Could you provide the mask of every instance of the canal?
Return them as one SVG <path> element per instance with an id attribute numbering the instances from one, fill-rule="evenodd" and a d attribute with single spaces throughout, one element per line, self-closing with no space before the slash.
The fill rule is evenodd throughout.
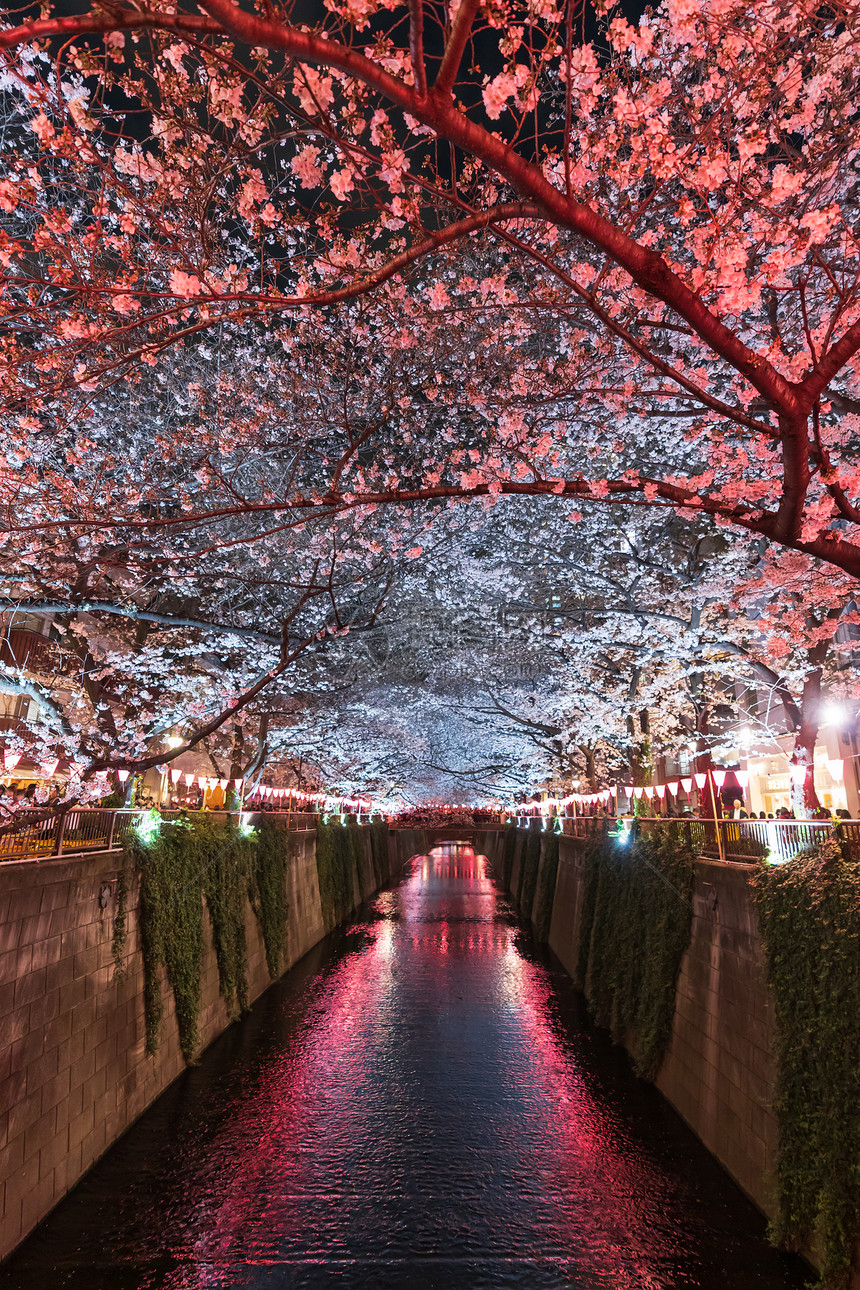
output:
<path id="1" fill-rule="evenodd" d="M 625 1056 L 587 1023 L 568 977 L 540 951 L 491 880 L 487 862 L 467 848 L 448 847 L 411 861 L 398 888 L 382 892 L 347 929 L 328 939 L 266 993 L 243 1022 L 234 1026 L 159 1099 L 0 1270 L 0 1290 L 189 1290 L 202 1287 L 307 1290 L 335 1286 L 358 1290 L 458 1290 L 517 1287 L 527 1290 L 783 1290 L 804 1285 L 809 1269 L 767 1247 L 763 1220 L 654 1090 L 631 1075 Z"/>

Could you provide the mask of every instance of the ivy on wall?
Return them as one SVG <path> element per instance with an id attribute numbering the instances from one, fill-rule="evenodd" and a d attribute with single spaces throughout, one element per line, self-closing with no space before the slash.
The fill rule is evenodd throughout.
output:
<path id="1" fill-rule="evenodd" d="M 284 964 L 287 945 L 288 911 L 286 892 L 287 864 L 293 853 L 293 842 L 290 834 L 280 828 L 264 814 L 261 818 L 253 851 L 253 881 L 250 892 L 251 903 L 261 928 L 269 974 L 274 980 L 280 973 Z"/>
<path id="2" fill-rule="evenodd" d="M 356 852 L 353 847 L 350 829 L 339 822 L 328 824 L 318 821 L 317 830 L 316 859 L 324 924 L 329 931 L 345 919 L 355 906 L 355 892 L 354 881 Z"/>
<path id="3" fill-rule="evenodd" d="M 162 822 L 143 837 L 132 829 L 125 842 L 127 853 L 140 872 L 140 926 L 143 961 L 147 1052 L 154 1053 L 158 1046 L 163 1010 L 159 970 L 163 965 L 174 996 L 181 1050 L 187 1062 L 195 1060 L 199 1044 L 199 1016 L 203 944 L 203 899 L 209 912 L 220 987 L 231 1018 L 248 1008 L 248 969 L 245 918 L 249 900 L 260 924 L 270 976 L 277 976 L 283 960 L 287 926 L 286 870 L 289 854 L 289 837 L 264 820 L 252 837 L 242 833 L 231 818 L 224 822 L 203 815 Z"/>
<path id="4" fill-rule="evenodd" d="M 122 980 L 125 974 L 124 960 L 127 937 L 127 910 L 128 888 L 128 859 L 124 854 L 122 864 L 117 877 L 117 901 L 112 940 L 112 954 L 114 965 L 114 975 L 116 980 Z"/>
<path id="5" fill-rule="evenodd" d="M 540 864 L 541 844 L 541 820 L 534 820 L 529 827 L 522 854 L 517 897 L 517 903 L 520 910 L 527 918 L 531 917 Z"/>
<path id="6" fill-rule="evenodd" d="M 503 860 L 502 864 L 503 888 L 505 892 L 510 891 L 518 836 L 516 824 L 508 823 L 505 829 Z"/>
<path id="7" fill-rule="evenodd" d="M 584 991 L 593 1019 L 610 1027 L 614 1040 L 631 1048 L 636 1072 L 649 1079 L 657 1073 L 671 1035 L 677 980 L 684 951 L 689 946 L 692 924 L 693 855 L 686 832 L 681 826 L 669 824 L 625 843 L 611 836 L 591 838 L 587 850 L 576 982 Z"/>
<path id="8" fill-rule="evenodd" d="M 130 832 L 126 843 L 141 874 L 140 899 L 140 928 L 144 970 L 144 993 L 147 1053 L 157 1051 L 163 1012 L 159 967 L 163 964 L 174 995 L 181 1050 L 187 1062 L 194 1060 L 198 1045 L 198 1020 L 203 940 L 201 849 L 195 844 L 193 827 L 182 821 L 163 826 L 145 841 L 134 831 Z"/>
<path id="9" fill-rule="evenodd" d="M 559 835 L 553 831 L 544 835 L 543 864 L 540 871 L 539 886 L 537 894 L 537 905 L 534 916 L 536 934 L 539 940 L 548 942 L 552 915 L 559 861 Z"/>
<path id="10" fill-rule="evenodd" d="M 816 1245 L 822 1251 L 822 1285 L 829 1290 L 843 1290 L 850 1282 L 852 1249 L 860 1238 L 860 893 L 860 867 L 843 853 L 835 836 L 817 850 L 780 865 L 762 865 L 754 879 L 753 898 L 759 918 L 776 1021 L 779 1214 L 772 1231 L 776 1241 L 795 1249 Z"/>
<path id="11" fill-rule="evenodd" d="M 381 887 L 387 882 L 389 875 L 389 858 L 388 843 L 389 833 L 388 822 L 384 820 L 372 821 L 370 828 L 371 854 L 376 887 Z"/>

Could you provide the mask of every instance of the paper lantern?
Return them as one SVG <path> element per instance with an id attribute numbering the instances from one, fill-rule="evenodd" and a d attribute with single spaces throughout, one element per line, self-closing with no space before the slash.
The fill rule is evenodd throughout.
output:
<path id="1" fill-rule="evenodd" d="M 22 755 L 9 750 L 4 751 L 4 765 L 7 772 L 11 771 L 17 766 L 21 759 Z"/>
<path id="2" fill-rule="evenodd" d="M 201 790 L 205 792 L 207 790 L 209 782 L 206 777 L 202 776 L 198 776 L 198 783 Z"/>
<path id="3" fill-rule="evenodd" d="M 680 779 L 681 786 L 686 794 L 690 794 L 692 787 L 692 777 L 689 777 Z"/>
<path id="4" fill-rule="evenodd" d="M 665 784 L 655 785 L 657 795 L 661 800 L 665 798 L 667 787 Z"/>
<path id="5" fill-rule="evenodd" d="M 696 772 L 694 775 L 695 782 L 699 790 L 703 790 L 707 777 L 707 772 Z"/>
<path id="6" fill-rule="evenodd" d="M 726 777 L 727 772 L 723 769 L 714 769 L 712 772 L 713 779 L 718 789 L 723 787 Z"/>
<path id="7" fill-rule="evenodd" d="M 229 780 L 225 778 L 222 778 L 217 781 L 222 791 L 226 792 L 226 790 L 229 784 Z"/>
<path id="8" fill-rule="evenodd" d="M 233 779 L 234 786 L 237 792 L 240 792 L 242 787 L 243 781 L 243 777 L 238 777 Z"/>
<path id="9" fill-rule="evenodd" d="M 828 769 L 832 779 L 835 781 L 842 781 L 844 774 L 844 759 L 827 759 Z"/>
<path id="10" fill-rule="evenodd" d="M 45 778 L 51 778 L 54 774 L 59 764 L 59 759 L 54 759 L 41 764 L 41 772 Z"/>
<path id="11" fill-rule="evenodd" d="M 118 779 L 120 783 L 124 783 L 129 779 L 130 772 L 127 768 L 117 769 L 116 774 Z"/>
<path id="12" fill-rule="evenodd" d="M 745 791 L 748 785 L 750 776 L 748 771 L 737 770 L 734 773 L 737 780 L 740 786 Z"/>
<path id="13" fill-rule="evenodd" d="M 655 790 L 652 786 L 647 786 L 643 789 L 645 794 L 649 800 L 653 799 Z"/>
<path id="14" fill-rule="evenodd" d="M 180 769 L 171 768 L 169 773 L 171 781 L 174 785 L 178 783 L 182 773 Z"/>
<path id="15" fill-rule="evenodd" d="M 187 786 L 190 787 L 194 784 L 196 777 L 194 773 L 190 772 L 186 772 L 184 775 L 184 779 Z"/>
<path id="16" fill-rule="evenodd" d="M 679 791 L 679 782 L 677 781 L 667 782 L 667 788 L 669 792 L 672 796 L 676 796 Z"/>

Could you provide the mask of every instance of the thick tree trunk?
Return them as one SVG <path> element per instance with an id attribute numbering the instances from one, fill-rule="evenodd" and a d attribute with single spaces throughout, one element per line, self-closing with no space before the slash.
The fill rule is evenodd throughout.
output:
<path id="1" fill-rule="evenodd" d="M 791 784 L 792 806 L 795 814 L 801 819 L 821 806 L 814 785 L 814 750 L 818 734 L 822 671 L 819 666 L 807 676 L 804 683 L 801 704 L 800 723 L 795 735 L 795 741 L 791 764 L 806 769 L 803 778 L 797 778 L 792 774 Z"/>

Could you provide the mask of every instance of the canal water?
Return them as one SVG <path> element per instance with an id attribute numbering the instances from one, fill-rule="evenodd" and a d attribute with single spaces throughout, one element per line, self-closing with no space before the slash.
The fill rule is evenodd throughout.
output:
<path id="1" fill-rule="evenodd" d="M 513 1286 L 525 1290 L 783 1290 L 805 1284 L 805 1266 L 767 1247 L 762 1219 L 653 1089 L 631 1075 L 625 1056 L 587 1023 L 568 977 L 540 951 L 491 880 L 487 861 L 467 848 L 449 847 L 411 861 L 400 886 L 380 894 L 348 929 L 330 938 L 263 996 L 245 1021 L 231 1028 L 136 1124 L 0 1271 L 0 1290 L 190 1290 L 205 1287 L 252 1287 L 256 1290 L 478 1290 Z"/>

